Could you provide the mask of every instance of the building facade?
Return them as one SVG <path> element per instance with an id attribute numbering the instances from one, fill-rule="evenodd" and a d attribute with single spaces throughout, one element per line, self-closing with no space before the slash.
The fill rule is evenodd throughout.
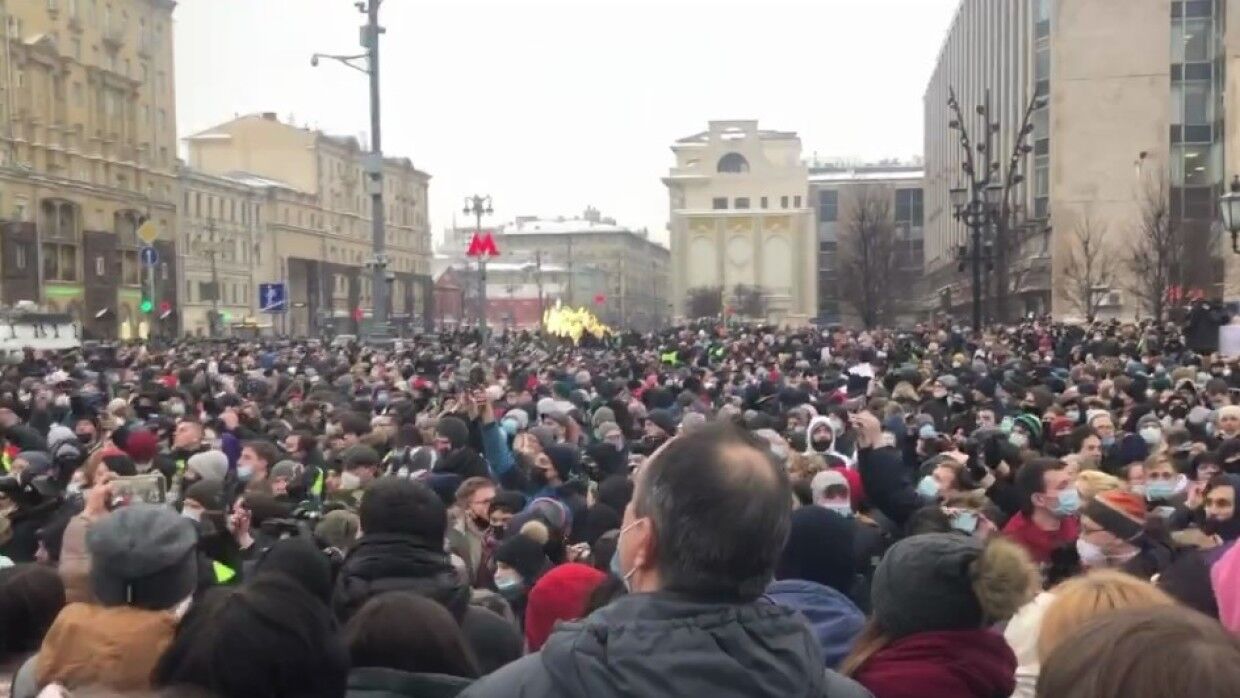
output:
<path id="1" fill-rule="evenodd" d="M 859 217 L 858 207 L 865 201 L 876 201 L 870 210 L 887 216 L 883 229 L 893 234 L 893 266 L 898 272 L 898 286 L 893 282 L 893 290 L 901 297 L 894 303 L 892 321 L 896 323 L 915 321 L 921 314 L 922 283 L 924 270 L 924 220 L 923 187 L 924 173 L 921 165 L 888 164 L 816 166 L 810 168 L 809 191 L 818 243 L 817 262 L 818 324 L 847 324 L 854 327 L 858 322 L 858 312 L 850 304 L 841 279 L 841 239 L 847 246 L 850 235 L 859 234 L 862 229 L 875 230 L 880 228 L 857 222 Z"/>
<path id="2" fill-rule="evenodd" d="M 144 290 L 154 284 L 156 305 L 178 303 L 174 237 L 177 201 L 175 108 L 172 16 L 175 3 L 167 0 L 0 0 L 0 304 L 32 299 L 48 310 L 68 312 L 81 322 L 86 336 L 100 339 L 144 337 L 151 333 L 175 334 L 175 316 L 140 312 Z M 159 263 L 146 269 L 140 264 L 137 228 L 148 220 L 157 227 Z"/>
<path id="3" fill-rule="evenodd" d="M 1226 69 L 1240 46 L 1240 32 L 1224 30 L 1240 19 L 1238 0 L 1130 0 L 1119 13 L 1109 0 L 1017 0 L 1001 3 L 965 0 L 957 13 L 925 95 L 927 266 L 941 307 L 960 308 L 968 299 L 968 281 L 956 268 L 951 251 L 967 241 L 968 230 L 953 219 L 947 191 L 961 179 L 958 134 L 949 127 L 948 89 L 954 87 L 966 113 L 990 91 L 1001 133 L 1002 165 L 1011 149 L 1024 107 L 1036 96 L 1046 97 L 1046 106 L 1035 111 L 1029 152 L 1020 159 L 1024 182 L 1013 188 L 1017 233 L 1011 285 L 1016 310 L 1072 317 L 1081 315 L 1080 305 L 1067 290 L 1069 265 L 1080 256 L 1082 234 L 1092 229 L 1114 264 L 1114 277 L 1095 289 L 1102 317 L 1135 317 L 1149 312 L 1139 290 L 1147 286 L 1128 261 L 1142 234 L 1143 215 L 1152 205 L 1167 211 L 1183 242 L 1174 285 L 1186 291 L 1218 296 L 1224 292 L 1224 266 L 1228 261 L 1215 226 L 1217 199 L 1237 161 L 1225 136 L 1236 128 L 1227 84 L 1233 71 Z"/>
<path id="4" fill-rule="evenodd" d="M 364 150 L 354 138 L 332 136 L 279 121 L 272 112 L 240 117 L 187 138 L 190 167 L 206 173 L 238 179 L 265 190 L 267 199 L 262 214 L 273 261 L 263 281 L 287 281 L 291 307 L 284 321 L 292 334 L 356 331 L 372 314 L 371 243 L 371 200 L 365 189 Z M 433 299 L 430 264 L 431 248 L 427 202 L 429 175 L 415 168 L 407 158 L 384 158 L 385 233 L 391 321 L 397 330 L 407 333 L 431 324 Z"/>
<path id="5" fill-rule="evenodd" d="M 546 219 L 522 217 L 502 228 L 502 233 L 496 237 L 502 261 L 510 261 L 549 281 L 554 274 L 563 277 L 562 301 L 567 305 L 589 307 L 603 322 L 615 327 L 649 331 L 663 326 L 668 318 L 670 253 L 667 248 L 649 239 L 647 232 L 618 225 L 614 219 L 602 217 L 596 209 L 588 208 L 581 217 Z"/>
<path id="6" fill-rule="evenodd" d="M 723 289 L 725 293 L 738 286 L 756 287 L 761 291 L 768 321 L 784 324 L 805 324 L 817 315 L 817 244 L 808 197 L 808 170 L 801 158 L 801 142 L 795 132 L 759 130 L 757 121 L 711 121 L 706 131 L 681 139 L 671 146 L 677 161 L 663 180 L 669 191 L 671 255 L 671 295 L 675 315 L 686 316 L 690 293 L 697 289 Z"/>

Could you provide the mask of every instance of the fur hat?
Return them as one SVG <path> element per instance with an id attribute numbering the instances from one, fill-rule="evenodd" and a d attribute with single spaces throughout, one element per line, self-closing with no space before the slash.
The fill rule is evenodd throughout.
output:
<path id="1" fill-rule="evenodd" d="M 956 533 L 929 533 L 902 539 L 890 548 L 876 570 L 872 588 L 873 617 L 888 636 L 898 638 L 921 632 L 980 628 L 988 624 L 1008 619 L 1031 598 L 1039 576 L 1024 548 L 1003 538 L 992 538 L 984 545 L 974 538 Z"/>

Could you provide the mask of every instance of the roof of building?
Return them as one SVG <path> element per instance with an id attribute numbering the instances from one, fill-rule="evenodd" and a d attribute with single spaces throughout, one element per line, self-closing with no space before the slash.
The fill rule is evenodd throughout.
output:
<path id="1" fill-rule="evenodd" d="M 611 222 L 599 221 L 594 221 L 578 218 L 564 219 L 523 219 L 516 222 L 504 225 L 502 230 L 504 235 L 523 234 L 563 234 L 586 233 L 619 233 L 640 234 L 631 229 Z"/>
<path id="2" fill-rule="evenodd" d="M 881 165 L 875 166 L 838 167 L 811 168 L 809 178 L 810 183 L 863 181 L 888 181 L 921 179 L 925 177 L 924 167 L 917 165 Z"/>
<path id="3" fill-rule="evenodd" d="M 794 131 L 783 131 L 759 129 L 756 133 L 761 138 L 765 140 L 793 140 L 798 139 L 798 134 Z M 675 143 L 708 143 L 711 131 L 707 130 L 688 136 L 678 139 Z"/>

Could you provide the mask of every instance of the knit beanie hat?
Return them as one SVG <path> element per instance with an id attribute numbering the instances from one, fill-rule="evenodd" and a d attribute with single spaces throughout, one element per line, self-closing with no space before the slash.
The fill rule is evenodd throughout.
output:
<path id="1" fill-rule="evenodd" d="M 315 527 L 313 535 L 329 546 L 342 550 L 348 550 L 357 539 L 360 526 L 360 520 L 357 514 L 346 510 L 337 510 L 325 514 L 320 522 Z"/>
<path id="2" fill-rule="evenodd" d="M 544 450 L 562 481 L 568 481 L 572 474 L 577 471 L 580 463 L 580 452 L 575 446 L 564 444 L 556 444 Z"/>
<path id="3" fill-rule="evenodd" d="M 596 429 L 606 422 L 615 422 L 616 420 L 614 411 L 610 407 L 602 406 L 597 409 L 592 416 L 591 423 Z"/>
<path id="4" fill-rule="evenodd" d="M 41 451 L 21 451 L 16 455 L 15 460 L 20 460 L 25 461 L 27 465 L 23 473 L 25 483 L 31 478 L 50 473 L 52 469 L 52 462 L 48 453 Z"/>
<path id="5" fill-rule="evenodd" d="M 219 450 L 209 450 L 192 455 L 187 459 L 186 466 L 187 470 L 194 473 L 203 480 L 209 480 L 224 481 L 228 468 L 228 459 L 225 453 Z"/>
<path id="6" fill-rule="evenodd" d="M 525 637 L 530 652 L 538 651 L 549 637 L 557 621 L 575 620 L 582 617 L 590 594 L 607 577 L 604 573 L 589 566 L 578 563 L 568 563 L 554 568 L 540 579 L 529 592 L 525 618 Z"/>
<path id="7" fill-rule="evenodd" d="M 325 604 L 330 604 L 332 593 L 332 578 L 330 561 L 326 556 L 305 538 L 292 537 L 275 542 L 260 559 L 256 565 L 256 571 L 260 574 L 276 574 L 285 576 L 301 586 Z"/>
<path id="8" fill-rule="evenodd" d="M 847 594 L 851 592 L 856 582 L 856 561 L 854 551 L 852 522 L 836 513 L 820 506 L 805 506 L 792 512 L 790 533 L 775 570 L 776 580 L 797 579 L 815 582 Z"/>
<path id="9" fill-rule="evenodd" d="M 1020 425 L 1030 434 L 1032 443 L 1040 443 L 1041 439 L 1043 425 L 1040 419 L 1033 415 L 1026 413 L 1020 415 L 1015 418 L 1015 423 Z"/>
<path id="10" fill-rule="evenodd" d="M 1099 526 L 1124 541 L 1133 542 L 1143 534 L 1146 521 L 1146 501 L 1135 493 L 1122 490 L 1112 490 L 1099 493 L 1083 506 L 1081 513 Z"/>
<path id="11" fill-rule="evenodd" d="M 1031 596 L 1038 576 L 1027 553 L 1019 545 L 998 537 L 992 538 L 984 545 L 975 538 L 955 533 L 929 533 L 902 539 L 889 549 L 876 570 L 872 586 L 874 617 L 881 629 L 894 639 L 921 632 L 972 629 L 1010 618 Z"/>
<path id="12" fill-rule="evenodd" d="M 296 477 L 302 466 L 295 461 L 289 460 L 281 460 L 272 467 L 269 474 L 271 479 L 293 480 Z"/>
<path id="13" fill-rule="evenodd" d="M 676 420 L 669 410 L 661 409 L 653 409 L 647 414 L 647 419 L 652 422 L 668 435 L 675 435 L 677 428 Z"/>
<path id="14" fill-rule="evenodd" d="M 103 464 L 112 472 L 119 476 L 128 477 L 137 474 L 136 467 L 132 458 L 125 454 L 111 454 L 103 457 Z"/>
<path id="15" fill-rule="evenodd" d="M 1141 436 L 1134 434 L 1126 434 L 1120 439 L 1118 449 L 1118 462 L 1121 466 L 1141 462 L 1147 459 L 1149 454 L 1149 449 L 1147 444 Z"/>
<path id="16" fill-rule="evenodd" d="M 193 500 L 199 503 L 208 511 L 220 511 L 224 510 L 223 493 L 223 481 L 205 479 L 194 483 L 185 490 L 184 499 Z"/>
<path id="17" fill-rule="evenodd" d="M 543 544 L 526 535 L 515 535 L 505 540 L 496 550 L 494 559 L 516 570 L 523 578 L 528 588 L 534 585 L 543 572 L 550 567 L 550 562 L 545 555 Z"/>
<path id="18" fill-rule="evenodd" d="M 469 439 L 469 431 L 467 426 L 464 421 L 456 417 L 450 416 L 445 416 L 438 421 L 436 428 L 437 433 L 447 439 L 450 443 L 452 449 L 460 448 L 466 445 Z"/>
<path id="19" fill-rule="evenodd" d="M 93 593 L 103 606 L 129 605 L 150 610 L 162 610 L 171 608 L 191 595 L 197 587 L 197 562 L 196 551 L 198 535 L 192 523 L 164 505 L 133 504 L 116 510 L 95 522 L 87 533 L 86 541 L 91 557 L 90 575 Z"/>
<path id="20" fill-rule="evenodd" d="M 130 431 L 123 447 L 127 454 L 137 463 L 145 463 L 151 461 L 157 455 L 159 446 L 157 437 L 150 431 L 143 429 L 136 429 Z"/>

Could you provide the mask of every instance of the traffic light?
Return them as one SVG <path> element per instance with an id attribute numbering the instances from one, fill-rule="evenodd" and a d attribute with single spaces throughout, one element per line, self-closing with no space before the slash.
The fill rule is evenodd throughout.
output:
<path id="1" fill-rule="evenodd" d="M 150 293 L 144 289 L 142 295 L 139 307 L 140 313 L 144 314 L 148 314 L 152 313 L 154 306 Z"/>

